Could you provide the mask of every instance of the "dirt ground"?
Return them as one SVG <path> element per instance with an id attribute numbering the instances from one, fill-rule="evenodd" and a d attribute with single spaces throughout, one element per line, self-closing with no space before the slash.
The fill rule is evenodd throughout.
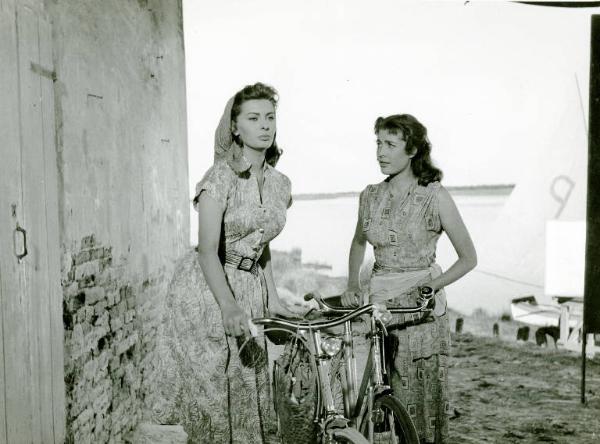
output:
<path id="1" fill-rule="evenodd" d="M 464 319 L 463 334 L 453 334 L 451 365 L 449 373 L 451 396 L 454 412 L 450 422 L 451 443 L 538 443 L 542 442 L 563 443 L 600 443 L 600 355 L 586 362 L 586 405 L 581 405 L 581 359 L 579 354 L 556 349 L 552 342 L 549 347 L 538 347 L 531 339 L 527 342 L 516 341 L 517 323 L 497 321 L 501 330 L 499 339 L 491 337 L 493 320 L 475 316 Z"/>
<path id="2" fill-rule="evenodd" d="M 449 381 L 453 414 L 450 419 L 450 444 L 509 443 L 595 443 L 600 444 L 600 356 L 588 360 L 586 368 L 586 406 L 580 403 L 581 359 L 579 354 L 556 349 L 552 341 L 547 348 L 536 345 L 533 329 L 527 342 L 516 340 L 517 329 L 521 324 L 510 321 L 505 322 L 480 312 L 464 317 L 457 313 L 449 312 L 452 334 L 451 367 L 449 371 Z M 355 336 L 359 378 L 366 356 L 367 341 Z M 463 318 L 463 334 L 454 333 L 457 317 Z M 499 337 L 493 337 L 492 327 L 494 323 L 498 323 Z M 272 356 L 277 356 L 283 347 L 274 347 Z"/>

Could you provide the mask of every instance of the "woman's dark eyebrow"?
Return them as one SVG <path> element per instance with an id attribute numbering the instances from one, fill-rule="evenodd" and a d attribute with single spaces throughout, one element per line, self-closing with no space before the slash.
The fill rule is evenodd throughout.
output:
<path id="1" fill-rule="evenodd" d="M 251 112 L 247 112 L 246 115 L 259 115 L 262 113 L 258 112 L 250 111 Z M 267 116 L 271 115 L 275 115 L 275 112 L 272 112 L 272 111 L 265 114 Z"/>

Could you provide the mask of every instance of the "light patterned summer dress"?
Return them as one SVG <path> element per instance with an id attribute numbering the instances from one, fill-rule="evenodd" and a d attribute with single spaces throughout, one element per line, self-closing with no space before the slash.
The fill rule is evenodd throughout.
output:
<path id="1" fill-rule="evenodd" d="M 163 329 L 159 343 L 160 368 L 158 385 L 161 400 L 155 405 L 155 418 L 164 423 L 182 423 L 192 443 L 268 443 L 276 430 L 271 404 L 265 340 L 254 340 L 239 353 L 240 340 L 225 336 L 220 309 L 208 287 L 197 259 L 197 252 L 191 251 L 178 266 L 167 296 Z M 258 266 L 248 272 L 225 263 L 226 255 L 231 254 L 258 259 L 269 242 L 279 234 L 285 225 L 287 209 L 291 202 L 291 188 L 289 178 L 265 163 L 262 196 L 259 190 L 257 179 L 251 172 L 249 163 L 238 146 L 234 145 L 226 159 L 217 160 L 196 187 L 196 198 L 202 193 L 206 193 L 219 204 L 224 211 L 219 253 L 228 283 L 239 306 L 252 317 L 265 316 L 267 293 L 262 267 Z"/>
<path id="2" fill-rule="evenodd" d="M 439 274 L 439 268 L 435 263 L 436 244 L 442 232 L 438 205 L 439 181 L 423 186 L 414 183 L 405 196 L 394 196 L 388 181 L 368 186 L 360 195 L 359 216 L 364 234 L 374 249 L 375 262 L 371 281 L 396 273 L 398 277 L 405 273 L 426 271 L 424 279 L 402 294 L 386 302 L 388 307 L 415 306 L 418 291 L 416 287 Z M 424 322 L 421 315 L 396 315 L 392 326 L 388 327 L 393 340 L 391 384 L 395 394 L 404 404 L 415 423 L 422 442 L 431 443 L 446 443 L 448 438 L 448 420 L 449 406 L 447 382 L 448 357 L 450 345 L 449 325 L 445 309 L 445 297 L 437 302 L 436 315 L 429 318 L 430 322 Z"/>

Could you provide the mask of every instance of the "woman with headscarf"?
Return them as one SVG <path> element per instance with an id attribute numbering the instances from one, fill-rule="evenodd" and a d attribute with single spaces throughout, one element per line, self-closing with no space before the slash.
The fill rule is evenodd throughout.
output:
<path id="1" fill-rule="evenodd" d="M 432 315 L 396 315 L 388 328 L 391 349 L 387 356 L 390 373 L 390 383 L 394 393 L 403 403 L 415 423 L 422 443 L 447 443 L 449 402 L 447 384 L 448 355 L 450 346 L 450 338 L 444 287 L 456 281 L 476 266 L 476 252 L 468 232 L 450 194 L 440 183 L 442 172 L 432 164 L 430 155 L 431 147 L 425 127 L 411 115 L 403 114 L 377 118 L 375 125 L 375 133 L 377 137 L 377 158 L 381 171 L 387 178 L 381 183 L 370 185 L 360 194 L 358 220 L 350 251 L 348 287 L 342 298 L 343 305 L 353 305 L 361 302 L 359 274 L 367 242 L 373 246 L 375 258 L 366 302 L 384 303 L 389 307 L 415 306 L 420 293 L 435 293 L 436 306 Z M 456 262 L 444 272 L 435 262 L 437 241 L 444 230 L 447 234 L 458 255 Z"/>
<path id="2" fill-rule="evenodd" d="M 155 405 L 155 417 L 162 423 L 182 423 L 191 443 L 266 443 L 276 434 L 272 412 L 265 340 L 252 339 L 239 351 L 249 332 L 249 318 L 265 316 L 268 302 L 281 313 L 271 267 L 269 243 L 284 227 L 287 209 L 291 203 L 291 187 L 289 178 L 273 168 L 281 153 L 275 142 L 277 94 L 274 89 L 261 83 L 244 87 L 228 103 L 215 135 L 215 162 L 195 188 L 194 206 L 199 214 L 198 248 L 178 265 L 167 295 L 163 331 L 159 345 L 160 369 L 157 381 L 160 399 Z"/>

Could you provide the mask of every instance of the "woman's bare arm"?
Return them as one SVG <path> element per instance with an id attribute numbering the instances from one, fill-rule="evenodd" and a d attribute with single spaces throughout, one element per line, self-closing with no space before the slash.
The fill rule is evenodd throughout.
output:
<path id="1" fill-rule="evenodd" d="M 238 336 L 248 333 L 248 321 L 249 317 L 237 304 L 226 279 L 223 267 L 218 257 L 218 250 L 221 231 L 221 226 L 223 211 L 215 200 L 205 193 L 201 193 L 198 199 L 197 208 L 199 215 L 198 248 L 198 258 L 207 283 L 221 310 L 225 331 L 227 335 Z"/>
<path id="2" fill-rule="evenodd" d="M 443 230 L 446 232 L 458 256 L 457 261 L 441 275 L 433 279 L 427 284 L 435 290 L 442 288 L 456 281 L 473 269 L 477 264 L 477 256 L 476 251 L 468 231 L 465 225 L 453 199 L 445 188 L 441 188 L 439 195 L 439 213 Z"/>
<path id="3" fill-rule="evenodd" d="M 342 297 L 341 301 L 343 306 L 357 305 L 361 294 L 360 283 L 360 270 L 364 259 L 366 248 L 366 237 L 362 229 L 362 223 L 360 217 L 359 217 L 356 224 L 355 231 L 351 245 L 348 264 L 348 279 L 347 288 Z"/>

